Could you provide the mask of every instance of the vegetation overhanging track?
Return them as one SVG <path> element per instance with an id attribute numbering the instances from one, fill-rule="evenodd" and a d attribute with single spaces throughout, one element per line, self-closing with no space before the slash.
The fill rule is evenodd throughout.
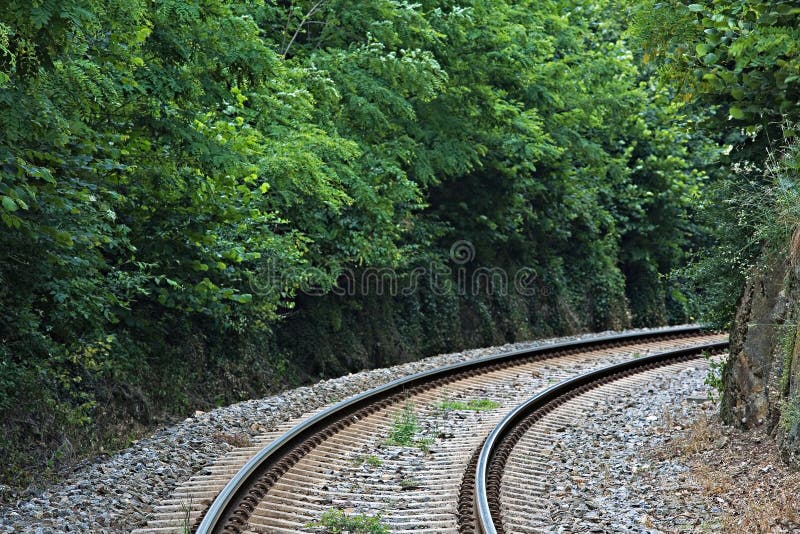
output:
<path id="1" fill-rule="evenodd" d="M 602 336 L 584 340 L 566 342 L 529 349 L 504 353 L 472 361 L 442 367 L 396 380 L 341 402 L 306 420 L 281 436 L 251 458 L 228 483 L 194 525 L 193 531 L 205 534 L 221 532 L 242 532 L 258 503 L 285 472 L 318 445 L 347 426 L 388 405 L 400 402 L 409 395 L 461 379 L 527 362 L 554 358 L 583 351 L 617 347 L 644 341 L 677 339 L 696 335 L 703 330 L 699 326 L 669 328 L 653 331 Z"/>
<path id="2" fill-rule="evenodd" d="M 728 349 L 728 342 L 724 341 L 667 351 L 604 367 L 561 382 L 541 392 L 515 408 L 501 421 L 487 437 L 480 450 L 476 451 L 466 471 L 459 499 L 459 530 L 464 533 L 477 532 L 492 534 L 505 533 L 500 510 L 500 489 L 502 476 L 506 461 L 517 442 L 541 418 L 562 404 L 592 389 L 619 379 L 678 362 L 696 359 L 706 354 L 718 354 Z"/>

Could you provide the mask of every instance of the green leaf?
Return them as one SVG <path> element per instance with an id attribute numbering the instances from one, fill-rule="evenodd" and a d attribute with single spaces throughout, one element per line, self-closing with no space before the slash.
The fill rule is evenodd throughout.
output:
<path id="1" fill-rule="evenodd" d="M 698 56 L 703 56 L 710 52 L 713 48 L 711 46 L 705 43 L 700 43 L 696 45 L 695 49 Z"/>
<path id="2" fill-rule="evenodd" d="M 47 25 L 51 17 L 51 12 L 45 8 L 36 7 L 31 10 L 31 19 L 37 29 L 39 29 Z"/>
<path id="3" fill-rule="evenodd" d="M 746 115 L 744 111 L 740 108 L 739 107 L 731 106 L 729 109 L 729 115 L 735 119 L 744 119 Z"/>
<path id="4" fill-rule="evenodd" d="M 244 304 L 246 303 L 250 303 L 253 299 L 253 295 L 251 294 L 235 294 L 230 297 L 230 299 L 236 302 Z"/>
<path id="5" fill-rule="evenodd" d="M 70 248 L 73 247 L 74 243 L 73 239 L 70 233 L 65 231 L 57 231 L 54 236 L 57 242 L 60 244 Z"/>
<path id="6" fill-rule="evenodd" d="M 4 209 L 9 212 L 13 212 L 17 211 L 18 207 L 15 201 L 11 198 L 7 196 L 3 196 L 1 202 Z"/>
<path id="7" fill-rule="evenodd" d="M 14 228 L 20 228 L 21 224 L 21 220 L 17 216 L 9 215 L 5 212 L 0 213 L 0 219 L 8 226 Z"/>
<path id="8" fill-rule="evenodd" d="M 691 4 L 687 6 L 690 11 L 695 12 L 699 12 L 703 11 L 704 7 L 703 5 L 699 4 Z"/>

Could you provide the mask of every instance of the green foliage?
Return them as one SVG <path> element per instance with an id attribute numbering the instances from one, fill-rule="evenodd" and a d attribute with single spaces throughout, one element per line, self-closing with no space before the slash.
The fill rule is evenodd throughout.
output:
<path id="1" fill-rule="evenodd" d="M 311 527 L 322 527 L 326 529 L 326 532 L 333 534 L 348 532 L 356 534 L 387 534 L 389 531 L 388 527 L 382 523 L 380 515 L 374 516 L 370 516 L 365 514 L 349 515 L 344 510 L 330 509 L 323 513 L 319 523 L 308 525 Z"/>
<path id="2" fill-rule="evenodd" d="M 763 266 L 765 258 L 786 254 L 788 238 L 797 224 L 797 147 L 795 125 L 800 118 L 800 104 L 795 96 L 800 82 L 800 29 L 800 11 L 795 2 L 763 0 L 716 0 L 692 4 L 672 0 L 641 3 L 634 24 L 639 41 L 647 51 L 646 58 L 656 60 L 664 78 L 683 94 L 683 99 L 707 110 L 698 114 L 701 123 L 717 141 L 721 149 L 715 183 L 707 189 L 707 196 L 700 206 L 700 220 L 712 230 L 713 239 L 706 253 L 697 254 L 692 266 L 685 273 L 687 278 L 695 280 L 703 300 L 709 303 L 705 313 L 707 319 L 719 326 L 729 326 L 745 278 L 751 270 Z"/>
<path id="3" fill-rule="evenodd" d="M 371 454 L 373 455 L 360 456 L 355 459 L 354 462 L 355 465 L 360 465 L 365 464 L 371 467 L 379 467 L 384 463 L 377 455 Z"/>
<path id="4" fill-rule="evenodd" d="M 693 280 L 701 289 L 706 321 L 721 327 L 728 327 L 747 276 L 755 269 L 763 269 L 775 259 L 788 256 L 792 234 L 800 225 L 800 214 L 797 207 L 800 200 L 797 165 L 799 152 L 797 140 L 789 138 L 782 138 L 765 151 L 766 162 L 739 162 L 733 165 L 728 173 L 706 188 L 706 197 L 699 207 L 699 219 L 710 228 L 714 228 L 714 240 L 707 249 L 696 254 L 694 262 L 681 271 L 686 277 Z"/>
<path id="5" fill-rule="evenodd" d="M 466 401 L 447 399 L 436 405 L 439 409 L 448 411 L 452 410 L 465 411 L 472 411 L 481 412 L 495 409 L 500 407 L 501 403 L 488 399 L 470 399 Z"/>
<path id="6" fill-rule="evenodd" d="M 697 116 L 669 90 L 652 82 L 652 68 L 639 65 L 625 34 L 622 2 L 466 0 L 461 3 L 378 1 L 69 0 L 28 2 L 11 0 L 0 5 L 0 293 L 0 451 L 9 458 L 31 441 L 30 456 L 4 468 L 2 478 L 14 480 L 44 464 L 58 444 L 79 442 L 78 450 L 92 450 L 119 418 L 146 423 L 154 415 L 258 394 L 269 384 L 287 384 L 294 372 L 306 377 L 454 349 L 561 332 L 686 320 L 689 296 L 663 277 L 684 262 L 684 250 L 699 231 L 691 215 L 702 194 L 708 140 L 689 131 Z M 459 292 L 451 283 L 441 292 L 423 286 L 413 295 L 340 297 L 332 291 L 345 269 L 392 268 L 406 281 L 418 267 L 453 267 L 446 254 L 457 239 L 473 242 L 477 257 L 464 268 L 530 269 L 534 295 Z M 779 82 L 791 90 L 792 44 L 777 35 L 748 61 L 753 70 L 766 58 L 785 60 Z M 739 104 L 746 121 L 756 105 L 784 106 L 778 94 Z M 794 14 L 781 12 L 773 26 L 783 28 Z"/>
<path id="7" fill-rule="evenodd" d="M 719 0 L 687 5 L 676 0 L 664 2 L 644 2 L 636 22 L 650 50 L 662 58 L 671 77 L 679 80 L 688 98 L 698 96 L 715 107 L 715 127 L 723 129 L 728 135 L 728 142 L 751 146 L 762 153 L 765 145 L 776 138 L 782 121 L 788 118 L 795 120 L 800 112 L 800 103 L 793 97 L 800 85 L 800 26 L 800 10 L 795 3 L 787 0 Z M 764 155 L 753 151 L 744 151 L 748 158 L 763 159 Z"/>
<path id="8" fill-rule="evenodd" d="M 719 399 L 723 393 L 724 387 L 723 373 L 725 366 L 725 361 L 716 360 L 710 355 L 706 355 L 705 357 L 709 365 L 709 370 L 707 375 L 704 380 L 704 383 L 710 387 L 709 394 L 712 400 Z M 716 391 L 716 399 L 715 398 L 715 393 Z"/>
<path id="9" fill-rule="evenodd" d="M 773 249 L 785 251 L 785 247 L 792 235 L 800 226 L 800 144 L 797 137 L 788 137 L 788 130 L 794 134 L 794 129 L 786 129 L 784 140 L 785 146 L 776 147 L 771 151 L 767 163 L 767 170 L 766 175 L 769 180 L 766 193 L 769 197 L 771 209 L 764 214 L 764 220 L 758 227 L 756 231 L 756 238 L 773 246 Z"/>
<path id="10" fill-rule="evenodd" d="M 412 403 L 406 403 L 401 413 L 395 416 L 392 428 L 391 427 L 389 438 L 385 441 L 388 445 L 409 447 L 417 445 L 417 441 L 416 437 L 420 430 L 419 421 Z"/>

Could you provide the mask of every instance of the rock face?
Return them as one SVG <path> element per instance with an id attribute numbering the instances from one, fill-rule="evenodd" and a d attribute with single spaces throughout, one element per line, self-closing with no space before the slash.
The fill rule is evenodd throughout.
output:
<path id="1" fill-rule="evenodd" d="M 730 358 L 723 372 L 722 416 L 729 422 L 749 428 L 762 425 L 777 438 L 784 458 L 796 467 L 800 467 L 800 330 L 797 323 L 800 318 L 800 262 L 792 258 L 773 262 L 771 266 L 750 277 L 740 301 L 731 334 Z"/>

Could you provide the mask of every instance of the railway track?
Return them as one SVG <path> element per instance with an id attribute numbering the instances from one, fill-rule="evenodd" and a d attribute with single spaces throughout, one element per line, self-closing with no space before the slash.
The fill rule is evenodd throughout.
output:
<path id="1" fill-rule="evenodd" d="M 724 343 L 724 336 L 691 327 L 682 327 L 643 333 L 614 335 L 506 353 L 446 367 L 395 380 L 320 411 L 292 421 L 254 441 L 253 445 L 232 452 L 179 487 L 167 502 L 156 508 L 156 515 L 141 532 L 296 532 L 306 530 L 328 509 L 347 503 L 367 509 L 381 508 L 383 519 L 392 532 L 456 532 L 475 528 L 476 523 L 463 511 L 462 479 L 471 457 L 510 408 L 554 383 L 603 366 L 679 348 L 697 352 L 697 346 Z M 389 480 L 367 480 L 358 485 L 341 483 L 353 470 L 354 460 L 368 451 L 387 450 L 385 442 L 399 414 L 411 406 L 422 421 L 436 420 L 442 400 L 477 398 L 491 400 L 497 407 L 486 412 L 461 414 L 461 424 L 448 436 L 433 439 L 431 453 L 413 452 L 422 482 L 417 487 L 398 487 L 398 479 L 407 474 L 408 464 L 396 459 L 409 451 L 397 452 L 385 459 L 385 470 L 396 468 L 400 475 Z"/>
<path id="2" fill-rule="evenodd" d="M 549 518 L 543 513 L 547 508 L 547 474 L 548 456 L 559 439 L 559 431 L 581 419 L 606 398 L 642 390 L 652 380 L 660 374 L 678 371 L 685 367 L 685 362 L 702 358 L 704 354 L 715 354 L 727 349 L 727 342 L 711 342 L 702 347 L 677 349 L 600 368 L 566 380 L 536 395 L 510 412 L 491 432 L 466 471 L 460 498 L 462 532 L 482 532 L 488 534 L 542 532 L 552 526 Z"/>

